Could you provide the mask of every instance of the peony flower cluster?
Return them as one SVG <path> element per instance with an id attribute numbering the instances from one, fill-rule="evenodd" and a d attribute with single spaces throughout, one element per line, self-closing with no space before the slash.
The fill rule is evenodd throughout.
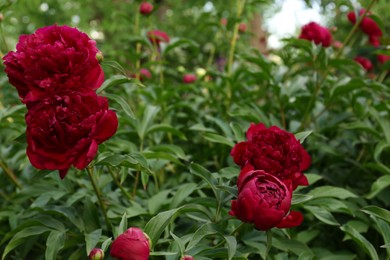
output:
<path id="1" fill-rule="evenodd" d="M 64 179 L 71 165 L 82 170 L 93 160 L 100 144 L 115 134 L 118 124 L 117 116 L 114 111 L 108 109 L 108 103 L 107 99 L 96 94 L 95 90 L 100 87 L 104 80 L 104 74 L 97 58 L 100 54 L 95 42 L 77 29 L 66 26 L 54 25 L 38 29 L 34 34 L 21 36 L 15 50 L 3 57 L 5 68 L 10 83 L 17 89 L 20 99 L 29 108 L 25 118 L 27 126 L 26 134 L 27 138 L 27 155 L 32 165 L 38 169 L 59 170 L 60 177 Z"/>
<path id="2" fill-rule="evenodd" d="M 299 37 L 301 39 L 303 39 L 314 42 L 317 45 L 321 44 L 324 47 L 328 47 L 331 45 L 332 41 L 332 36 L 328 28 L 324 27 L 320 25 L 315 22 L 310 22 L 302 27 L 301 33 Z"/>
<path id="3" fill-rule="evenodd" d="M 146 260 L 149 258 L 151 245 L 148 236 L 139 228 L 132 227 L 128 229 L 122 234 L 117 237 L 113 242 L 111 246 L 110 253 L 111 256 L 120 260 Z"/>
<path id="4" fill-rule="evenodd" d="M 308 186 L 308 180 L 302 172 L 310 166 L 311 158 L 294 135 L 275 126 L 267 128 L 264 124 L 260 123 L 256 125 L 252 123 L 248 130 L 246 135 L 247 141 L 237 143 L 233 148 L 231 152 L 234 162 L 241 167 L 241 171 L 237 181 L 238 192 L 238 196 L 237 200 L 233 200 L 229 214 L 236 217 L 244 222 L 253 223 L 258 230 L 267 230 L 273 227 L 288 228 L 300 225 L 303 220 L 303 216 L 300 212 L 290 211 L 292 197 L 292 193 L 299 185 Z"/>
<path id="5" fill-rule="evenodd" d="M 380 37 L 382 37 L 382 31 L 381 29 L 375 21 L 375 20 L 370 17 L 371 13 L 367 13 L 359 25 L 359 28 L 369 37 L 369 41 L 372 45 L 376 47 L 380 45 Z M 348 20 L 353 24 L 355 24 L 357 20 L 357 18 L 355 12 L 349 12 L 347 15 Z M 365 14 L 367 10 L 363 9 L 360 9 L 359 13 L 359 17 Z"/>

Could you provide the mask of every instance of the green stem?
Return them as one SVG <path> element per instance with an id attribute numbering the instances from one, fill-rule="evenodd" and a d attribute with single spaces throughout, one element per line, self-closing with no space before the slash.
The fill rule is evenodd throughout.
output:
<path id="1" fill-rule="evenodd" d="M 142 47 L 141 43 L 137 42 L 136 45 L 136 78 L 139 79 L 140 79 L 140 71 L 141 61 L 139 56 L 141 52 L 141 47 Z M 135 19 L 134 27 L 134 31 L 135 35 L 138 35 L 140 30 L 139 29 L 139 24 L 140 16 L 139 12 L 136 12 Z"/>
<path id="2" fill-rule="evenodd" d="M 266 250 L 265 257 L 264 259 L 266 260 L 268 257 L 269 252 L 272 246 L 272 233 L 271 229 L 270 229 L 266 231 L 267 239 L 267 245 Z"/>
<path id="3" fill-rule="evenodd" d="M 5 49 L 4 51 L 7 52 L 10 50 L 6 40 L 5 35 L 2 24 L 0 21 L 0 33 L 3 44 L 3 45 Z"/>
<path id="4" fill-rule="evenodd" d="M 133 199 L 131 195 L 127 192 L 118 180 L 116 175 L 113 170 L 109 167 L 107 167 L 108 170 L 113 179 L 116 184 L 120 189 L 125 196 L 130 200 L 132 200 Z"/>
<path id="5" fill-rule="evenodd" d="M 106 207 L 104 203 L 103 202 L 102 197 L 95 180 L 93 174 L 93 166 L 88 166 L 86 169 L 90 180 L 93 187 L 95 193 L 98 199 L 100 207 L 103 213 L 104 218 L 106 223 L 107 229 L 110 231 L 112 231 L 112 226 L 108 218 L 107 213 Z"/>
<path id="6" fill-rule="evenodd" d="M 10 180 L 17 188 L 22 189 L 22 187 L 19 183 L 16 177 L 16 176 L 10 168 L 1 160 L 0 161 L 0 166 L 3 170 L 7 176 Z"/>
<path id="7" fill-rule="evenodd" d="M 316 86 L 315 90 L 310 98 L 308 106 L 306 108 L 301 124 L 299 128 L 300 131 L 304 129 L 307 125 L 309 120 L 310 120 L 310 112 L 318 95 L 322 85 L 326 79 L 330 72 L 329 68 L 328 66 L 324 73 L 322 79 Z M 352 38 L 352 37 L 357 30 L 360 24 L 366 15 L 372 7 L 376 0 L 372 0 L 368 6 L 365 13 L 363 15 L 359 16 L 359 18 L 345 39 L 341 47 L 338 51 L 335 56 L 335 59 L 338 59 L 341 55 L 342 54 L 344 49 L 348 44 Z"/>

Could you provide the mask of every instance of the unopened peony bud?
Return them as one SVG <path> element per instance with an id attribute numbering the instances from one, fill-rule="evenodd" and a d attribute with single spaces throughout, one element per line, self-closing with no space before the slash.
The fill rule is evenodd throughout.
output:
<path id="1" fill-rule="evenodd" d="M 140 6 L 139 10 L 142 15 L 148 15 L 152 12 L 154 7 L 153 6 L 151 3 L 147 2 L 142 2 Z"/>
<path id="2" fill-rule="evenodd" d="M 245 23 L 240 23 L 238 29 L 240 30 L 238 31 L 242 33 L 246 32 L 247 27 Z"/>
<path id="3" fill-rule="evenodd" d="M 226 18 L 221 18 L 220 23 L 221 25 L 226 26 L 228 21 L 227 20 Z"/>
<path id="4" fill-rule="evenodd" d="M 114 240 L 111 246 L 110 253 L 111 256 L 120 260 L 135 260 L 133 259 L 142 260 L 148 260 L 150 253 L 151 245 L 150 240 L 146 234 L 139 228 L 133 228 L 128 229 Z"/>
<path id="5" fill-rule="evenodd" d="M 102 249 L 98 248 L 94 248 L 90 253 L 89 255 L 89 259 L 92 260 L 103 260 L 104 258 L 104 251 Z"/>
<path id="6" fill-rule="evenodd" d="M 96 58 L 100 64 L 103 60 L 104 58 L 104 57 L 102 53 L 102 52 L 99 51 L 98 53 L 97 51 Z"/>
<path id="7" fill-rule="evenodd" d="M 194 260 L 196 259 L 192 256 L 188 255 L 184 255 L 180 260 Z"/>
<path id="8" fill-rule="evenodd" d="M 2 13 L 0 13 L 0 22 L 4 20 L 4 17 Z"/>
<path id="9" fill-rule="evenodd" d="M 185 74 L 183 77 L 183 81 L 185 84 L 189 84 L 195 81 L 196 81 L 197 77 L 196 79 L 196 75 L 192 74 Z"/>

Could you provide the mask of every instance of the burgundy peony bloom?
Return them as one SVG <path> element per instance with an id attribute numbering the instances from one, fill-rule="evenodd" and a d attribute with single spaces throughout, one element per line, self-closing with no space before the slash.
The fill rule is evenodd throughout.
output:
<path id="1" fill-rule="evenodd" d="M 363 19 L 359 26 L 362 31 L 366 34 L 371 37 L 375 37 L 380 38 L 382 35 L 382 31 L 378 25 L 373 19 L 369 17 L 371 13 L 367 13 L 365 17 Z M 353 24 L 355 24 L 357 20 L 355 12 L 349 12 L 347 15 L 348 20 Z M 364 9 L 360 9 L 359 14 L 361 16 L 367 11 Z"/>
<path id="2" fill-rule="evenodd" d="M 369 71 L 373 69 L 373 65 L 369 59 L 368 59 L 364 57 L 358 56 L 353 59 L 358 63 L 367 71 Z"/>
<path id="3" fill-rule="evenodd" d="M 142 2 L 140 6 L 139 10 L 142 15 L 148 15 L 152 12 L 154 7 L 153 6 L 151 3 L 147 2 Z"/>
<path id="4" fill-rule="evenodd" d="M 149 40 L 152 44 L 156 44 L 158 47 L 160 43 L 161 42 L 169 43 L 170 41 L 170 40 L 169 36 L 165 32 L 158 30 L 152 30 L 147 33 L 147 36 Z"/>
<path id="5" fill-rule="evenodd" d="M 98 248 L 94 248 L 90 253 L 89 255 L 89 259 L 92 260 L 103 260 L 104 258 L 104 251 L 102 249 Z"/>
<path id="6" fill-rule="evenodd" d="M 248 141 L 237 143 L 232 149 L 231 154 L 235 163 L 242 167 L 250 163 L 256 170 L 262 170 L 277 177 L 283 181 L 289 180 L 292 181 L 294 191 L 298 185 L 308 185 L 308 181 L 302 172 L 310 166 L 311 158 L 294 135 L 275 126 L 272 126 L 268 128 L 262 123 L 257 124 L 252 123 L 248 130 L 246 136 Z"/>
<path id="7" fill-rule="evenodd" d="M 183 77 L 183 81 L 185 84 L 189 84 L 195 82 L 197 79 L 196 75 L 192 74 L 185 74 Z"/>
<path id="8" fill-rule="evenodd" d="M 312 41 L 317 45 L 322 44 L 323 47 L 328 47 L 331 45 L 332 41 L 332 36 L 328 28 L 322 26 L 314 22 L 310 22 L 302 27 L 302 30 L 300 35 L 299 38 L 307 40 Z"/>
<path id="9" fill-rule="evenodd" d="M 128 229 L 114 240 L 111 246 L 110 254 L 111 256 L 120 260 L 146 260 L 149 258 L 150 250 L 150 244 L 149 239 L 141 229 L 132 227 Z"/>
<path id="10" fill-rule="evenodd" d="M 231 205 L 231 210 L 229 214 L 236 217 L 244 222 L 253 223 L 258 230 L 268 230 L 280 224 L 289 211 L 291 204 L 292 196 L 291 183 L 281 181 L 276 177 L 261 170 L 254 170 L 253 166 L 248 165 L 241 170 L 237 183 L 238 189 L 238 196 L 237 200 L 232 200 Z"/>
<path id="11" fill-rule="evenodd" d="M 30 109 L 26 115 L 26 120 L 27 128 L 26 133 L 28 146 L 27 147 L 27 154 L 32 165 L 38 169 L 59 170 L 61 179 L 66 176 L 68 170 L 72 165 L 79 169 L 83 169 L 92 161 L 96 154 L 98 149 L 98 145 L 114 135 L 118 126 L 118 121 L 115 112 L 108 109 L 108 103 L 106 98 L 97 96 L 95 92 L 91 90 L 87 90 L 83 92 L 68 90 L 60 91 L 48 98 L 38 103 Z"/>
<path id="12" fill-rule="evenodd" d="M 383 64 L 390 60 L 390 55 L 386 55 L 380 54 L 381 55 L 377 55 L 377 59 L 379 63 Z"/>
<path id="13" fill-rule="evenodd" d="M 298 226 L 302 223 L 304 218 L 303 217 L 302 213 L 295 211 L 290 211 L 290 213 L 286 216 L 283 219 L 277 226 L 277 228 L 290 228 Z"/>
<path id="14" fill-rule="evenodd" d="M 62 90 L 96 89 L 100 87 L 104 79 L 104 73 L 96 57 L 99 51 L 96 47 L 95 41 L 91 40 L 86 34 L 81 32 L 78 29 L 65 26 L 54 25 L 38 29 L 34 34 L 21 36 L 16 47 L 16 52 L 12 51 L 3 57 L 5 67 L 5 71 L 8 75 L 10 83 L 15 86 L 23 103 L 27 103 L 41 100 L 50 96 L 57 91 Z"/>

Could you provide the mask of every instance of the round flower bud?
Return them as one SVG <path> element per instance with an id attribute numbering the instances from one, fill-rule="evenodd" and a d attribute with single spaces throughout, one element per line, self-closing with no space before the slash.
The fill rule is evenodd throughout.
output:
<path id="1" fill-rule="evenodd" d="M 94 248 L 90 253 L 89 255 L 89 259 L 92 260 L 103 260 L 104 258 L 104 251 L 102 249 L 98 248 Z"/>
<path id="2" fill-rule="evenodd" d="M 196 259 L 192 256 L 188 255 L 184 255 L 180 260 L 194 260 Z"/>
<path id="3" fill-rule="evenodd" d="M 154 8 L 152 4 L 148 2 L 142 2 L 140 6 L 139 10 L 142 15 L 148 15 L 152 12 Z"/>
<path id="4" fill-rule="evenodd" d="M 183 81 L 185 84 L 189 84 L 195 82 L 196 80 L 197 79 L 195 74 L 185 74 L 183 77 Z"/>
<path id="5" fill-rule="evenodd" d="M 116 258 L 119 260 L 148 260 L 150 253 L 151 245 L 150 240 L 146 234 L 139 228 L 132 227 L 127 230 L 122 234 L 116 238 L 113 242 L 111 246 L 110 253 L 111 256 Z"/>

